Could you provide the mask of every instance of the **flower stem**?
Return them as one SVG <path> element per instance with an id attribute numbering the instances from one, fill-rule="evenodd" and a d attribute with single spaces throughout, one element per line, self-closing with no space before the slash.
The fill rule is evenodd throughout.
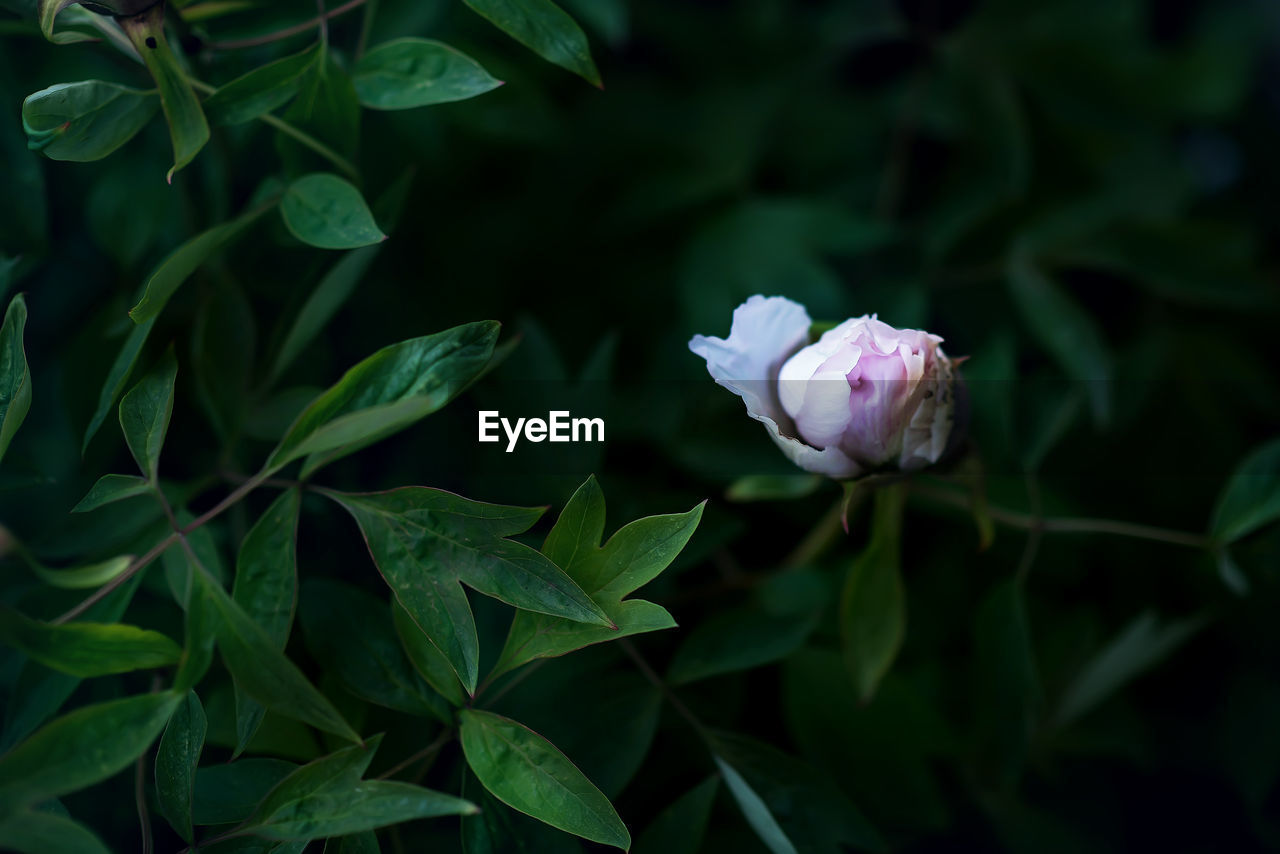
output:
<path id="1" fill-rule="evenodd" d="M 178 528 L 151 548 L 148 552 L 133 561 L 122 573 L 89 596 L 77 605 L 53 621 L 55 625 L 65 623 L 77 617 L 120 586 L 139 571 L 157 558 L 173 544 L 180 542 L 184 544 L 186 535 L 201 527 L 234 505 L 268 478 L 265 470 L 247 480 L 214 507 L 184 527 Z"/>
<path id="2" fill-rule="evenodd" d="M 1080 517 L 1043 517 L 989 505 L 987 512 L 992 520 L 1008 527 L 1047 533 L 1107 534 L 1155 541 L 1197 549 L 1209 549 L 1213 542 L 1206 536 L 1157 527 L 1108 519 Z M 912 484 L 912 492 L 924 498 L 964 509 L 972 509 L 972 500 L 948 490 Z"/>
<path id="3" fill-rule="evenodd" d="M 363 5 L 368 0 L 350 0 L 348 2 L 302 23 L 256 37 L 243 39 L 209 43 L 207 47 L 213 50 L 231 50 L 258 46 L 289 38 L 317 27 L 332 18 Z"/>
<path id="4" fill-rule="evenodd" d="M 359 172 L 351 162 L 321 142 L 290 123 L 269 113 L 256 116 L 259 120 L 289 136 L 332 163 L 354 181 L 359 182 L 360 178 Z M 216 88 L 195 78 L 188 77 L 188 81 L 194 89 L 207 95 L 216 92 Z"/>

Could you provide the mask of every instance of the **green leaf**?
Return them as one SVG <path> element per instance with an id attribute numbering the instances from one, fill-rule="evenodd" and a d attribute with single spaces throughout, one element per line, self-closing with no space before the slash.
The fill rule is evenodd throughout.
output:
<path id="1" fill-rule="evenodd" d="M 28 139 L 28 147 L 54 160 L 80 162 L 94 161 L 107 157 L 134 137 L 151 119 L 160 107 L 160 99 L 152 92 L 133 89 L 102 81 L 92 80 L 51 86 L 27 97 L 22 106 L 22 123 Z"/>
<path id="2" fill-rule="evenodd" d="M 381 740 L 379 735 L 363 746 L 352 746 L 299 768 L 281 781 L 264 799 L 240 831 L 278 840 L 299 840 L 358 833 L 384 826 L 420 818 L 474 813 L 477 809 L 466 800 L 401 782 L 360 780 Z"/>
<path id="3" fill-rule="evenodd" d="M 623 598 L 653 579 L 675 559 L 694 533 L 700 521 L 705 502 L 685 513 L 649 517 L 631 522 L 616 532 L 604 546 L 600 546 L 605 522 L 605 501 L 593 475 L 573 495 L 543 545 L 543 554 L 573 580 L 609 618 L 613 626 L 597 627 L 541 614 L 517 613 L 493 676 L 538 658 L 553 657 L 593 644 L 640 633 L 675 627 L 675 622 L 664 608 L 650 602 Z"/>
<path id="4" fill-rule="evenodd" d="M 41 810 L 20 810 L 0 820 L 0 837 L 4 842 L 5 849 L 23 854 L 49 854 L 54 851 L 63 854 L 110 854 L 110 850 L 90 829 L 68 817 Z"/>
<path id="5" fill-rule="evenodd" d="M 96 588 L 113 580 L 126 570 L 132 563 L 132 555 L 122 555 L 93 564 L 73 568 L 53 569 L 43 566 L 24 551 L 23 556 L 29 566 L 41 580 L 52 586 L 64 589 L 81 589 Z"/>
<path id="6" fill-rule="evenodd" d="M 303 674 L 276 646 L 272 638 L 216 583 L 201 573 L 196 578 L 211 598 L 219 617 L 216 633 L 218 646 L 225 664 L 239 689 L 246 695 L 279 714 L 304 722 L 352 741 L 360 741 L 359 737 L 328 699 L 313 687 Z"/>
<path id="7" fill-rule="evenodd" d="M 717 675 L 757 667 L 783 658 L 800 647 L 816 626 L 823 607 L 830 597 L 822 576 L 814 572 L 794 571 L 779 574 L 760 586 L 749 605 L 716 612 L 689 633 L 673 659 L 667 677 L 670 684 L 682 684 Z"/>
<path id="8" fill-rule="evenodd" d="M 34 620 L 5 606 L 0 606 L 0 639 L 48 667 L 70 675 L 85 678 L 167 666 L 178 661 L 181 651 L 171 639 L 160 633 L 128 625 L 73 622 L 57 625 Z"/>
<path id="9" fill-rule="evenodd" d="M 717 755 L 714 759 L 730 791 L 747 821 L 759 838 L 773 854 L 797 854 L 797 850 L 780 826 L 764 801 L 735 769 Z"/>
<path id="10" fill-rule="evenodd" d="M 630 835 L 610 802 L 563 753 L 541 736 L 521 724 L 493 713 L 470 709 L 459 713 L 461 742 L 467 763 L 481 783 L 498 799 L 515 809 L 561 830 L 593 841 L 627 850 L 631 843 Z"/>
<path id="11" fill-rule="evenodd" d="M 1084 385 L 1089 396 L 1095 420 L 1103 425 L 1109 422 L 1111 403 L 1112 358 L 1105 339 L 1096 321 L 1064 290 L 1040 270 L 1024 249 L 1014 253 L 1009 262 L 1008 283 L 1013 299 L 1033 335 L 1066 375 Z"/>
<path id="12" fill-rule="evenodd" d="M 449 660 L 431 641 L 396 598 L 392 598 L 393 623 L 401 643 L 412 665 L 428 684 L 454 706 L 460 707 L 466 704 L 467 696 Z"/>
<path id="13" fill-rule="evenodd" d="M 4 709 L 4 731 L 0 743 L 0 754 L 27 736 L 65 703 L 80 683 L 79 679 L 52 670 L 36 662 L 28 660 L 19 671 Z M 84 616 L 90 621 L 112 623 L 119 620 L 129 605 L 143 577 L 143 572 L 133 576 L 88 609 Z"/>
<path id="14" fill-rule="evenodd" d="M 599 73 L 592 59 L 586 35 L 572 18 L 550 0 L 464 0 L 469 7 L 543 58 L 580 76 L 597 87 L 602 87 Z"/>
<path id="15" fill-rule="evenodd" d="M 249 818 L 265 796 L 284 779 L 299 767 L 295 763 L 273 758 L 247 758 L 226 764 L 200 767 L 196 770 L 194 786 L 193 823 L 200 826 L 239 823 Z"/>
<path id="16" fill-rule="evenodd" d="M 316 579 L 304 585 L 301 619 L 309 650 L 320 664 L 336 674 L 346 689 L 367 701 L 413 715 L 430 715 L 447 724 L 451 719 L 447 706 L 415 670 L 407 658 L 388 618 L 387 605 L 369 593 L 339 581 Z M 359 632 L 350 632 L 350 626 L 360 626 Z"/>
<path id="17" fill-rule="evenodd" d="M 976 708 L 976 718 L 984 749 L 984 757 L 995 779 L 1003 786 L 1011 786 L 1019 776 L 1033 736 L 1040 694 L 1022 583 L 1015 578 L 997 585 L 987 596 L 980 607 L 976 619 L 974 653 L 976 679 L 972 695 Z"/>
<path id="18" fill-rule="evenodd" d="M 0 329 L 0 460 L 25 418 L 31 404 L 31 381 L 24 346 L 23 337 L 27 316 L 25 301 L 21 293 L 10 302 Z"/>
<path id="19" fill-rule="evenodd" d="M 155 3 L 139 13 L 117 19 L 146 66 L 158 87 L 165 116 L 169 126 L 174 155 L 174 163 L 167 176 L 170 183 L 175 172 L 190 163 L 209 140 L 210 131 L 198 98 L 189 82 L 182 64 L 169 46 L 165 34 L 164 21 L 165 3 Z"/>
<path id="20" fill-rule="evenodd" d="M 1280 518 L 1280 438 L 1260 446 L 1244 459 L 1226 484 L 1215 507 L 1210 526 L 1211 535 L 1221 543 L 1231 543 Z"/>
<path id="21" fill-rule="evenodd" d="M 376 244 L 349 252 L 331 269 L 311 292 L 286 336 L 273 365 L 268 383 L 272 384 L 307 346 L 320 330 L 326 326 L 349 297 L 379 253 L 380 246 Z"/>
<path id="22" fill-rule="evenodd" d="M 354 834 L 328 838 L 326 842 L 322 854 L 380 854 L 380 849 L 376 833 L 370 830 Z"/>
<path id="23" fill-rule="evenodd" d="M 300 490 L 292 489 L 281 494 L 263 514 L 245 537 L 238 555 L 232 597 L 248 617 L 262 628 L 277 650 L 284 650 L 291 630 L 297 597 L 296 541 L 301 502 Z M 266 710 L 261 704 L 242 694 L 236 687 L 236 722 L 238 741 L 235 754 L 239 755 L 249 744 L 261 723 Z"/>
<path id="24" fill-rule="evenodd" d="M 313 173 L 298 179 L 291 184 L 282 198 L 280 209 L 285 224 L 291 233 L 304 243 L 323 249 L 353 249 L 379 243 L 386 239 L 359 191 L 347 181 L 329 173 Z"/>
<path id="25" fill-rule="evenodd" d="M 216 609 L 209 594 L 197 585 L 196 591 L 186 601 L 184 631 L 184 648 L 174 680 L 173 690 L 180 692 L 192 690 L 208 671 L 212 663 L 218 620 Z M 193 577 L 197 570 L 192 566 Z"/>
<path id="26" fill-rule="evenodd" d="M 282 116 L 289 124 L 324 143 L 341 155 L 349 158 L 354 156 L 359 143 L 361 112 L 359 100 L 349 76 L 330 51 L 322 50 L 323 54 L 303 75 L 297 97 Z M 330 168 L 332 164 L 284 132 L 276 135 L 276 146 L 289 174 L 294 175 Z"/>
<path id="27" fill-rule="evenodd" d="M 156 693 L 125 698 L 83 707 L 50 723 L 0 758 L 0 803 L 10 810 L 38 803 L 88 786 L 112 776 L 126 767 L 147 749 L 160 733 L 180 698 L 172 693 Z"/>
<path id="28" fill-rule="evenodd" d="M 401 110 L 468 99 L 492 90 L 502 84 L 470 57 L 441 42 L 418 38 L 401 38 L 381 44 L 367 52 L 355 67 L 353 83 L 363 105 L 372 109 Z"/>
<path id="29" fill-rule="evenodd" d="M 98 403 L 86 429 L 82 445 L 82 453 L 86 452 L 90 442 L 114 406 L 117 399 L 123 391 L 136 362 L 155 322 L 158 310 L 147 320 L 139 323 L 132 328 L 109 370 L 100 393 Z"/>
<path id="30" fill-rule="evenodd" d="M 606 614 L 554 563 L 532 548 L 505 538 L 526 531 L 542 513 L 541 508 L 521 508 L 475 502 L 450 493 L 422 487 L 409 487 L 382 493 L 354 494 L 324 492 L 355 516 L 375 563 L 398 600 L 430 640 L 446 656 L 470 694 L 474 692 L 478 677 L 478 642 L 474 619 L 461 583 L 513 606 L 599 625 L 610 625 Z"/>
<path id="31" fill-rule="evenodd" d="M 157 365 L 124 396 L 119 406 L 119 418 L 126 443 L 143 474 L 151 484 L 157 483 L 159 458 L 172 414 L 177 365 L 171 346 Z"/>
<path id="32" fill-rule="evenodd" d="M 767 744 L 727 733 L 717 733 L 712 738 L 712 749 L 723 774 L 728 768 L 725 779 L 752 826 L 771 849 L 777 851 L 795 850 L 817 854 L 839 854 L 851 850 L 884 851 L 886 842 L 835 783 L 808 764 Z M 752 794 L 760 800 L 751 804 Z"/>
<path id="33" fill-rule="evenodd" d="M 819 475 L 806 474 L 794 475 L 748 475 L 735 480 L 726 491 L 726 498 L 733 502 L 746 502 L 788 500 L 803 498 L 813 494 L 824 484 L 825 478 Z"/>
<path id="34" fill-rule="evenodd" d="M 1110 642 L 1088 662 L 1067 688 L 1059 703 L 1053 722 L 1055 727 L 1063 727 L 1095 708 L 1126 684 L 1164 659 L 1206 625 L 1209 620 L 1206 616 L 1191 617 L 1163 624 L 1153 613 L 1147 612 L 1133 620 L 1121 634 Z"/>
<path id="35" fill-rule="evenodd" d="M 385 347 L 351 368 L 340 381 L 315 399 L 299 416 L 267 461 L 267 470 L 275 470 L 302 456 L 312 455 L 302 469 L 305 477 L 322 465 L 398 431 L 445 406 L 483 369 L 491 357 L 500 326 L 494 322 L 475 322 Z"/>
<path id="36" fill-rule="evenodd" d="M 299 53 L 272 62 L 255 69 L 218 88 L 203 104 L 204 111 L 214 125 L 230 125 L 243 123 L 271 112 L 289 101 L 298 93 L 303 76 L 312 68 L 320 54 L 317 42 Z"/>
<path id="37" fill-rule="evenodd" d="M 151 324 L 174 294 L 196 270 L 218 251 L 243 232 L 276 203 L 272 201 L 255 208 L 235 219 L 209 229 L 180 246 L 155 268 L 145 283 L 143 295 L 129 313 L 135 323 L 149 331 Z M 136 349 L 129 362 L 130 369 L 137 354 Z M 140 349 L 145 332 L 135 346 Z M 139 332 L 136 328 L 130 338 L 130 343 Z"/>
<path id="38" fill-rule="evenodd" d="M 900 563 L 901 519 L 905 496 L 902 485 L 888 485 L 876 489 L 870 542 L 848 570 L 841 593 L 839 617 L 844 659 L 860 699 L 865 702 L 872 697 L 880 681 L 888 671 L 902 643 L 905 631 L 905 602 Z"/>
<path id="39" fill-rule="evenodd" d="M 701 846 L 719 784 L 719 777 L 713 775 L 682 795 L 667 807 L 656 817 L 639 837 L 633 850 L 634 854 L 697 854 Z"/>
<path id="40" fill-rule="evenodd" d="M 71 513 L 87 512 L 115 502 L 150 493 L 152 488 L 146 478 L 130 475 L 108 474 L 98 480 L 82 500 L 72 508 Z"/>
<path id="41" fill-rule="evenodd" d="M 186 697 L 175 709 L 161 738 L 155 763 L 156 792 L 161 811 L 175 831 L 189 843 L 193 841 L 192 810 L 196 773 L 203 747 L 207 728 L 207 721 L 202 705 L 194 692 L 189 692 Z"/>

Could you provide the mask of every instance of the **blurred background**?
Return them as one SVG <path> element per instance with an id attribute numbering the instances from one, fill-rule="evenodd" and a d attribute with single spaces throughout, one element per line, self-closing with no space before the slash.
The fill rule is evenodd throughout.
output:
<path id="1" fill-rule="evenodd" d="M 1053 534 L 1029 551 L 1026 532 L 1002 526 L 985 549 L 969 514 L 919 495 L 906 516 L 907 644 L 871 703 L 857 705 L 837 659 L 831 589 L 866 539 L 863 519 L 809 567 L 820 594 L 768 588 L 777 568 L 840 497 L 832 484 L 789 501 L 729 502 L 724 492 L 740 476 L 788 473 L 788 463 L 686 346 L 691 333 L 727 335 L 732 309 L 752 293 L 787 295 L 823 321 L 863 314 L 941 334 L 951 355 L 966 355 L 974 454 L 947 473 L 1009 512 L 1110 518 L 1202 534 L 1226 479 L 1250 450 L 1279 433 L 1280 4 L 1230 0 L 564 0 L 590 36 L 603 91 L 535 58 L 455 1 L 380 0 L 369 43 L 409 34 L 441 39 L 475 57 L 506 85 L 471 101 L 397 113 L 371 113 L 330 141 L 353 155 L 390 238 L 331 327 L 278 382 L 265 377 L 283 330 L 336 257 L 300 246 L 273 218 L 180 291 L 151 338 L 155 354 L 172 339 L 183 368 L 163 474 L 187 483 L 213 472 L 251 472 L 297 406 L 377 347 L 474 319 L 497 318 L 520 347 L 464 400 L 410 431 L 328 468 L 323 481 L 352 490 L 428 483 L 484 500 L 559 505 L 591 471 L 610 502 L 609 530 L 641 513 L 682 511 L 709 496 L 707 515 L 686 556 L 646 592 L 683 625 L 640 644 L 661 671 L 697 626 L 762 609 L 771 598 L 803 603 L 780 616 L 786 640 L 759 666 L 690 681 L 679 694 L 702 719 L 804 760 L 803 774 L 772 753 L 759 761 L 774 805 L 815 852 L 865 847 L 845 805 L 852 802 L 892 850 L 1241 851 L 1280 850 L 1280 635 L 1275 630 L 1280 533 L 1264 530 L 1236 544 L 1226 571 L 1202 551 L 1117 537 Z M 168 187 L 169 141 L 159 121 L 101 163 L 52 163 L 27 150 L 19 116 L 24 96 L 58 82 L 95 78 L 142 86 L 141 70 L 102 45 L 49 46 L 19 15 L 0 15 L 0 290 L 27 292 L 35 403 L 0 475 L 0 515 L 52 564 L 138 536 L 127 507 L 73 520 L 65 514 L 102 472 L 130 470 L 112 418 L 81 457 L 80 440 L 129 323 L 125 313 L 147 272 L 182 240 L 239 212 L 264 180 L 302 166 L 263 126 L 231 127 Z M 593 751 L 623 816 L 640 828 L 713 770 L 679 717 L 629 695 L 647 689 L 612 651 L 549 664 L 507 698 L 572 758 Z M 554 407 L 607 418 L 605 444 L 503 451 L 474 442 L 476 409 L 537 416 Z M 379 588 L 353 525 L 320 502 L 303 521 L 302 570 Z M 222 52 L 187 43 L 202 75 L 218 83 L 310 42 Z M 703 850 L 750 851 L 760 847 L 723 791 L 715 805 Z M 1080 676 L 1127 631 L 1129 656 L 1096 701 L 1077 709 Z M 136 831 L 131 792 L 77 804 L 125 841 Z M 567 694 L 591 721 L 611 698 L 632 729 L 608 736 L 562 718 Z M 1025 624 L 1001 616 L 999 592 L 1025 562 Z M 331 21 L 338 59 L 360 37 L 361 15 Z M 477 600 L 495 654 L 509 617 Z M 294 22 L 314 13 L 310 2 L 289 0 L 263 14 Z M 238 513 L 215 535 L 230 544 L 254 517 Z M 393 226 L 394 188 L 409 189 Z M 240 37 L 233 15 L 218 37 Z M 609 763 L 638 754 L 627 774 Z"/>

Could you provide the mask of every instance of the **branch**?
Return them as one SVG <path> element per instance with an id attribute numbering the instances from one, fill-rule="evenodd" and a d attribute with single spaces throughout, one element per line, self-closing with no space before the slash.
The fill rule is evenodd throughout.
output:
<path id="1" fill-rule="evenodd" d="M 336 8 L 302 23 L 256 37 L 208 43 L 207 48 L 214 50 L 232 50 L 258 46 L 289 38 L 325 24 L 327 20 L 364 5 L 368 0 L 348 0 L 350 1 Z"/>

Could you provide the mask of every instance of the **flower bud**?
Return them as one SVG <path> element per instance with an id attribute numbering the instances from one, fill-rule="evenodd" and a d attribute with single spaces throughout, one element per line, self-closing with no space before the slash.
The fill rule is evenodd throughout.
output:
<path id="1" fill-rule="evenodd" d="M 941 337 L 917 330 L 899 330 L 870 315 L 847 320 L 809 344 L 810 320 L 803 306 L 781 297 L 754 296 L 735 310 L 729 339 L 694 335 L 689 349 L 706 359 L 709 372 L 717 382 L 742 397 L 751 416 L 765 425 L 776 444 L 802 469 L 844 479 L 883 469 L 914 470 L 937 461 L 949 445 L 955 417 L 955 365 L 940 349 Z"/>

